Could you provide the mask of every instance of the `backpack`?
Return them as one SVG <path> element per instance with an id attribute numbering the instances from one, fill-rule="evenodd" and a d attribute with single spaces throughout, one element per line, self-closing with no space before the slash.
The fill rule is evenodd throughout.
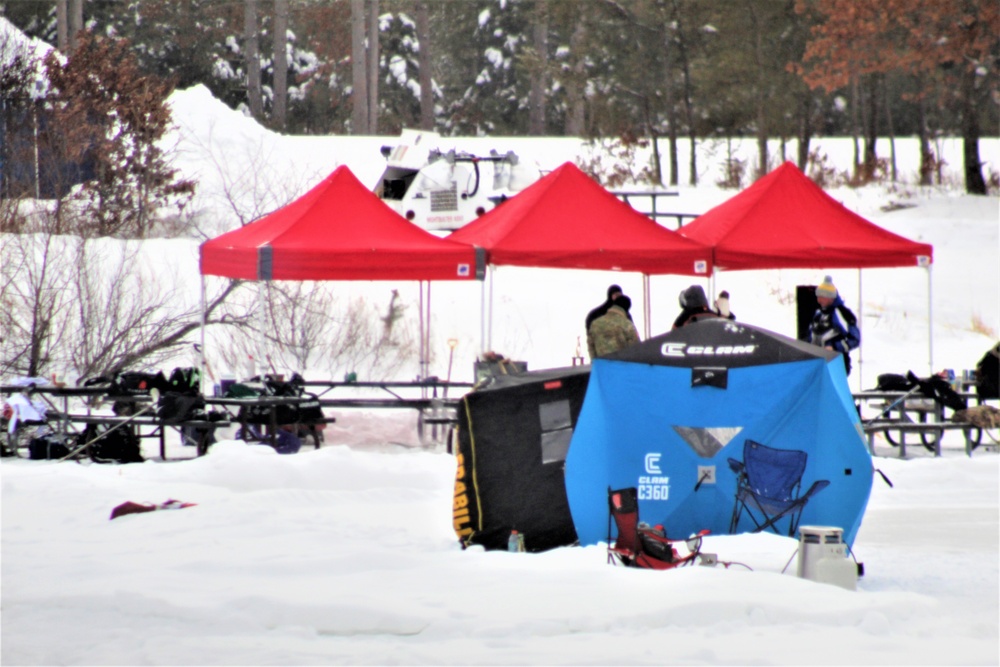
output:
<path id="1" fill-rule="evenodd" d="M 165 385 L 166 381 L 163 373 L 159 371 L 155 373 L 141 372 L 122 372 L 116 375 L 114 383 L 116 388 L 120 389 L 123 395 L 129 395 L 138 394 L 142 395 L 149 394 L 153 387 L 161 391 Z"/>
<path id="2" fill-rule="evenodd" d="M 69 445 L 72 444 L 64 434 L 48 434 L 31 440 L 28 447 L 29 455 L 29 459 L 34 460 L 60 459 L 69 455 L 71 451 Z"/>
<path id="3" fill-rule="evenodd" d="M 90 458 L 97 463 L 135 463 L 144 461 L 140 451 L 139 440 L 129 428 L 121 427 L 110 430 L 103 434 L 99 434 L 96 425 L 90 423 L 80 436 L 80 443 L 90 442 Z"/>
<path id="4" fill-rule="evenodd" d="M 174 392 L 191 395 L 201 393 L 201 373 L 199 368 L 193 367 L 175 367 L 166 382 L 165 391 Z"/>
<path id="5" fill-rule="evenodd" d="M 905 376 L 900 374 L 887 373 L 878 375 L 877 380 L 877 390 L 882 391 L 909 391 L 916 385 Z"/>
<path id="6" fill-rule="evenodd" d="M 911 371 L 906 377 L 920 388 L 920 393 L 953 410 L 963 410 L 967 408 L 967 400 L 956 392 L 948 381 L 936 375 L 925 378 L 918 378 Z"/>

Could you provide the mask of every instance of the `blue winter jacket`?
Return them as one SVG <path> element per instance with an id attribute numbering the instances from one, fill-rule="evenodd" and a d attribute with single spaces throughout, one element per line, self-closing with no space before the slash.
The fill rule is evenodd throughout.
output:
<path id="1" fill-rule="evenodd" d="M 840 352 L 845 353 L 858 347 L 861 341 L 860 331 L 857 325 L 857 318 L 838 295 L 830 307 L 817 309 L 810 325 L 808 342 L 823 347 L 829 347 Z M 837 313 L 844 318 L 843 323 Z"/>

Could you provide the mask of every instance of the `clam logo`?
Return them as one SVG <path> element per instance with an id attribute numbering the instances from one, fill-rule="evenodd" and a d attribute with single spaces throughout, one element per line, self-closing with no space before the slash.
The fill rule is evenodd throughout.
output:
<path id="1" fill-rule="evenodd" d="M 661 457 L 661 453 L 647 453 L 645 456 L 645 471 L 649 474 L 660 474 L 661 472 L 659 462 Z"/>

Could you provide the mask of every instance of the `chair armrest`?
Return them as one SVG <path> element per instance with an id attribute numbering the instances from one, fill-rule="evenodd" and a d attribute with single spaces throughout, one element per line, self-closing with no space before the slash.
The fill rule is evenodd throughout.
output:
<path id="1" fill-rule="evenodd" d="M 800 501 L 804 502 L 812 496 L 818 493 L 830 484 L 829 480 L 818 480 L 813 483 L 805 494 L 800 497 Z"/>
<path id="2" fill-rule="evenodd" d="M 728 458 L 728 464 L 731 470 L 737 474 L 741 474 L 745 467 L 743 462 L 737 460 L 732 458 Z"/>

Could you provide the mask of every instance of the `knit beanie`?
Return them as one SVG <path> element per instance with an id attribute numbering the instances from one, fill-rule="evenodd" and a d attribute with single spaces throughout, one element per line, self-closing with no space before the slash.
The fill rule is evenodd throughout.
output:
<path id="1" fill-rule="evenodd" d="M 632 304 L 631 299 L 623 294 L 615 299 L 611 305 L 621 307 L 628 315 Z"/>
<path id="2" fill-rule="evenodd" d="M 607 294 L 607 300 L 614 300 L 614 296 L 617 294 L 623 294 L 623 290 L 618 284 L 613 284 L 608 287 Z"/>
<path id="3" fill-rule="evenodd" d="M 827 298 L 834 299 L 838 296 L 838 291 L 834 284 L 831 276 L 826 276 L 822 284 L 819 285 L 816 290 L 816 294 L 817 298 Z"/>

